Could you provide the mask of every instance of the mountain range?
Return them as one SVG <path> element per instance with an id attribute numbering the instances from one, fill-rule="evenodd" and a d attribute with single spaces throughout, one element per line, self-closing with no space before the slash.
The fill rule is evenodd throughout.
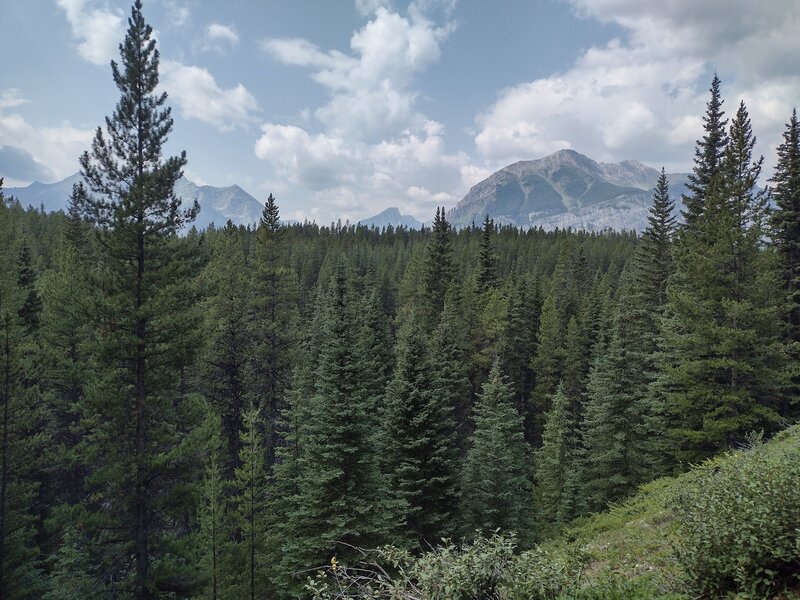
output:
<path id="1" fill-rule="evenodd" d="M 617 163 L 599 163 L 573 150 L 561 150 L 541 159 L 517 162 L 503 168 L 472 187 L 448 214 L 448 220 L 456 227 L 479 224 L 487 214 L 500 224 L 511 224 L 522 227 L 568 228 L 596 231 L 608 228 L 642 231 L 646 225 L 654 187 L 660 172 L 635 160 L 629 160 Z M 670 185 L 670 195 L 679 205 L 681 194 L 687 192 L 688 173 L 666 174 Z"/>
<path id="2" fill-rule="evenodd" d="M 420 229 L 423 223 L 409 215 L 402 215 L 397 207 L 391 207 L 374 216 L 366 219 L 361 220 L 357 223 L 370 227 L 374 227 L 381 229 L 389 225 L 396 227 L 401 226 L 411 229 Z"/>
<path id="3" fill-rule="evenodd" d="M 633 159 L 615 163 L 599 163 L 573 150 L 561 150 L 543 158 L 517 162 L 502 168 L 474 186 L 447 214 L 449 221 L 456 227 L 479 225 L 487 214 L 499 224 L 512 224 L 520 227 L 567 228 L 597 231 L 609 228 L 641 231 L 645 228 L 654 187 L 660 172 Z M 236 225 L 257 223 L 264 205 L 237 185 L 225 187 L 199 186 L 183 177 L 176 183 L 175 192 L 186 204 L 198 199 L 202 210 L 194 224 L 201 230 L 213 222 L 220 227 L 229 219 Z M 77 173 L 61 181 L 49 184 L 35 182 L 26 187 L 8 188 L 4 193 L 17 197 L 24 206 L 44 207 L 47 211 L 66 210 L 73 183 L 81 179 Z M 398 208 L 391 207 L 374 216 L 358 221 L 363 225 L 381 228 L 391 225 L 419 229 L 423 224 L 412 216 L 401 214 Z M 670 195 L 679 206 L 681 194 L 687 191 L 688 174 L 672 173 L 667 175 L 670 186 Z"/>
<path id="4" fill-rule="evenodd" d="M 218 226 L 224 225 L 229 218 L 236 225 L 253 225 L 261 218 L 263 204 L 238 186 L 218 187 L 204 185 L 200 186 L 183 177 L 176 182 L 174 190 L 177 196 L 187 205 L 197 199 L 202 209 L 193 224 L 200 230 L 212 223 Z M 69 197 L 73 184 L 81 180 L 81 175 L 77 173 L 61 181 L 49 184 L 36 182 L 24 187 L 12 187 L 4 190 L 5 195 L 14 196 L 25 206 L 42 207 L 49 212 L 67 209 Z"/>

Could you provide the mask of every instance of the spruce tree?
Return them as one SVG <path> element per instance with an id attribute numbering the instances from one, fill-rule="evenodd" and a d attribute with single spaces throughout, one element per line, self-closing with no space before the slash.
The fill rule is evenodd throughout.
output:
<path id="1" fill-rule="evenodd" d="M 769 432 L 776 427 L 784 382 L 783 359 L 778 341 L 776 293 L 777 277 L 770 265 L 771 257 L 762 249 L 765 233 L 763 226 L 765 198 L 757 185 L 762 160 L 752 161 L 752 150 L 755 143 L 746 109 L 742 103 L 730 128 L 730 139 L 719 175 L 712 180 L 704 210 L 693 227 L 682 235 L 678 248 L 675 280 L 670 293 L 665 331 L 665 352 L 662 362 L 664 377 L 659 386 L 665 390 L 675 420 L 674 431 L 679 460 L 699 461 L 739 442 L 747 432 L 762 429 Z"/>
<path id="2" fill-rule="evenodd" d="M 400 534 L 412 546 L 420 545 L 424 547 L 435 544 L 442 538 L 452 536 L 457 502 L 456 487 L 458 472 L 455 453 L 456 431 L 452 407 L 447 396 L 438 395 L 434 372 L 431 367 L 422 326 L 412 313 L 399 334 L 397 354 L 398 362 L 394 377 L 386 390 L 385 443 L 384 448 L 391 487 L 399 501 Z"/>
<path id="3" fill-rule="evenodd" d="M 217 237 L 213 245 L 212 257 L 203 274 L 203 279 L 211 291 L 205 303 L 205 334 L 207 346 L 202 358 L 201 380 L 203 393 L 220 416 L 224 443 L 223 466 L 226 474 L 229 478 L 239 464 L 240 444 L 240 434 L 243 424 L 243 415 L 247 407 L 246 396 L 251 374 L 250 355 L 252 340 L 248 330 L 247 311 L 250 300 L 250 288 L 242 246 L 237 228 L 229 221 Z"/>
<path id="4" fill-rule="evenodd" d="M 470 365 L 472 360 L 468 350 L 468 342 L 463 325 L 462 301 L 457 284 L 453 284 L 448 291 L 440 321 L 434 332 L 431 342 L 430 359 L 433 371 L 434 396 L 442 403 L 450 408 L 456 431 L 456 446 L 462 456 L 468 438 L 472 431 L 471 415 L 473 396 L 473 391 L 470 379 Z"/>
<path id="5" fill-rule="evenodd" d="M 298 592 L 305 577 L 297 573 L 327 564 L 334 555 L 343 564 L 359 556 L 355 548 L 371 547 L 386 542 L 388 532 L 393 529 L 391 521 L 394 505 L 386 480 L 380 471 L 367 411 L 369 404 L 364 392 L 363 370 L 358 355 L 358 307 L 348 268 L 343 259 L 339 259 L 320 307 L 318 341 L 318 357 L 311 397 L 302 399 L 301 411 L 308 419 L 300 425 L 293 506 L 287 520 L 281 569 L 285 576 L 295 574 L 293 586 Z"/>
<path id="6" fill-rule="evenodd" d="M 772 195 L 776 207 L 771 216 L 772 236 L 780 258 L 780 266 L 784 297 L 783 318 L 785 325 L 784 337 L 789 349 L 789 355 L 796 365 L 800 359 L 800 124 L 797 117 L 797 113 L 794 109 L 783 135 L 783 141 L 777 148 L 778 160 L 772 180 Z M 794 372 L 792 386 L 788 395 L 796 395 L 800 385 L 800 376 Z M 795 400 L 795 406 L 786 406 L 782 411 L 785 417 L 796 416 L 798 408 Z"/>
<path id="7" fill-rule="evenodd" d="M 556 298 L 554 294 L 549 294 L 543 303 L 540 318 L 538 342 L 535 355 L 531 363 L 536 382 L 531 396 L 531 410 L 533 414 L 532 426 L 526 432 L 526 438 L 535 448 L 540 445 L 544 422 L 544 417 L 550 407 L 550 401 L 561 379 L 564 362 L 564 332 L 559 309 L 556 303 Z"/>
<path id="8" fill-rule="evenodd" d="M 451 227 L 445 216 L 445 209 L 437 207 L 432 229 L 432 236 L 427 248 L 423 276 L 423 288 L 422 297 L 424 309 L 423 315 L 431 326 L 435 326 L 443 309 L 447 291 L 453 278 L 452 236 Z"/>
<path id="9" fill-rule="evenodd" d="M 89 191 L 80 204 L 83 216 L 94 222 L 101 246 L 102 280 L 97 286 L 98 358 L 104 373 L 86 400 L 85 419 L 94 432 L 86 446 L 86 459 L 92 466 L 86 498 L 91 540 L 104 564 L 100 575 L 112 588 L 127 590 L 138 599 L 154 598 L 165 586 L 179 592 L 182 566 L 174 541 L 183 534 L 177 523 L 185 508 L 174 494 L 191 475 L 186 456 L 181 455 L 181 435 L 193 422 L 187 398 L 179 393 L 181 370 L 191 362 L 197 329 L 187 271 L 191 264 L 189 244 L 178 240 L 175 235 L 197 215 L 198 204 L 183 209 L 173 189 L 186 163 L 185 153 L 164 159 L 161 151 L 173 126 L 165 94 L 157 94 L 159 56 L 152 30 L 143 18 L 141 0 L 134 2 L 124 42 L 120 45 L 121 63 L 111 62 L 112 76 L 121 96 L 112 115 L 96 133 L 90 150 L 79 159 Z"/>
<path id="10" fill-rule="evenodd" d="M 261 408 L 267 427 L 265 438 L 267 462 L 270 469 L 275 460 L 275 452 L 278 442 L 278 424 L 286 390 L 288 389 L 296 342 L 295 332 L 298 320 L 296 292 L 296 275 L 286 264 L 285 228 L 279 220 L 279 209 L 274 197 L 271 193 L 265 204 L 260 222 L 256 231 L 256 245 L 254 250 L 250 334 L 253 338 L 252 367 L 253 383 L 251 393 L 253 403 Z"/>
<path id="11" fill-rule="evenodd" d="M 22 304 L 21 298 L 16 302 L 8 289 L 2 289 L 0 299 L 0 597 L 18 599 L 39 598 L 45 590 L 40 567 L 40 557 L 36 537 L 36 516 L 34 512 L 38 495 L 37 458 L 42 449 L 37 429 L 40 425 L 37 400 L 26 382 L 26 362 L 23 355 L 23 339 L 26 326 L 17 316 L 14 308 Z"/>
<path id="12" fill-rule="evenodd" d="M 642 240 L 634 257 L 638 282 L 637 287 L 642 296 L 641 300 L 646 304 L 642 307 L 654 316 L 666 304 L 668 279 L 672 271 L 672 239 L 675 229 L 674 202 L 670 199 L 668 183 L 663 167 L 653 195 L 653 201 L 649 210 L 648 225 L 642 234 Z"/>
<path id="13" fill-rule="evenodd" d="M 497 265 L 497 259 L 493 251 L 493 245 L 492 241 L 495 231 L 494 222 L 487 213 L 484 220 L 480 240 L 478 260 L 478 284 L 481 291 L 485 291 L 495 286 L 498 278 Z"/>
<path id="14" fill-rule="evenodd" d="M 488 535 L 497 528 L 504 532 L 517 532 L 522 545 L 526 545 L 532 538 L 531 517 L 535 507 L 532 490 L 529 446 L 524 440 L 521 417 L 514 407 L 511 389 L 501 373 L 500 362 L 496 361 L 475 407 L 474 415 L 475 429 L 470 441 L 463 468 L 461 514 L 464 536 L 472 536 L 477 531 Z"/>
<path id="15" fill-rule="evenodd" d="M 548 527 L 555 527 L 568 521 L 571 516 L 571 508 L 569 504 L 569 475 L 578 466 L 574 464 L 573 439 L 578 435 L 573 423 L 568 397 L 562 382 L 558 388 L 551 402 L 551 407 L 546 416 L 542 442 L 542 446 L 535 452 L 535 488 L 537 509 L 542 524 Z"/>
<path id="16" fill-rule="evenodd" d="M 501 337 L 499 353 L 503 367 L 514 387 L 515 404 L 525 423 L 526 439 L 528 439 L 533 427 L 533 414 L 529 400 L 534 382 L 534 375 L 530 362 L 536 351 L 536 341 L 541 310 L 541 302 L 538 295 L 538 287 L 530 285 L 523 277 L 515 274 L 509 280 L 506 293 L 508 306 L 507 317 Z"/>
<path id="17" fill-rule="evenodd" d="M 266 574 L 265 548 L 267 523 L 267 474 L 263 448 L 263 442 L 259 432 L 261 428 L 259 411 L 252 408 L 244 414 L 241 435 L 239 465 L 236 469 L 232 483 L 233 495 L 230 500 L 234 525 L 236 529 L 236 542 L 231 550 L 231 562 L 227 571 L 226 590 L 231 597 L 254 599 L 268 597 L 269 589 Z"/>
<path id="18" fill-rule="evenodd" d="M 685 207 L 683 213 L 687 227 L 692 227 L 697 219 L 703 212 L 708 192 L 713 180 L 718 173 L 728 138 L 726 130 L 727 121 L 724 117 L 723 104 L 720 93 L 720 79 L 715 72 L 709 91 L 711 96 L 707 104 L 706 113 L 703 118 L 704 134 L 696 143 L 693 173 L 689 177 L 688 187 L 692 195 L 682 197 Z"/>

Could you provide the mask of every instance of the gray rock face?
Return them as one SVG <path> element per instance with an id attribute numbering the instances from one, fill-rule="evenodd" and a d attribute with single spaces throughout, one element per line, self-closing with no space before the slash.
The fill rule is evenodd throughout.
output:
<path id="1" fill-rule="evenodd" d="M 225 187 L 199 186 L 183 177 L 175 184 L 175 193 L 187 207 L 196 198 L 200 205 L 201 210 L 194 224 L 199 229 L 205 228 L 212 222 L 218 226 L 223 226 L 229 218 L 236 225 L 256 224 L 261 215 L 264 205 L 237 185 Z M 66 210 L 73 183 L 81 182 L 81 176 L 77 173 L 61 181 L 50 184 L 35 182 L 25 187 L 4 189 L 4 195 L 17 197 L 23 206 L 43 207 L 48 212 Z"/>
<path id="2" fill-rule="evenodd" d="M 374 216 L 366 219 L 359 220 L 359 224 L 369 227 L 373 226 L 379 229 L 383 228 L 389 225 L 396 227 L 401 226 L 411 229 L 420 229 L 423 224 L 411 216 L 401 214 L 398 208 L 391 207 Z"/>
<path id="3" fill-rule="evenodd" d="M 653 188 L 660 173 L 655 169 L 633 160 L 616 163 L 599 163 L 572 150 L 562 150 L 544 158 L 514 163 L 496 172 L 472 188 L 467 194 L 448 214 L 448 219 L 456 226 L 465 226 L 482 221 L 484 215 L 489 214 L 496 222 L 524 227 L 563 228 L 567 227 L 595 231 L 610 228 L 642 231 L 647 224 L 648 209 L 652 200 Z M 685 192 L 686 174 L 667 174 L 670 185 L 670 195 L 679 206 L 681 194 Z"/>

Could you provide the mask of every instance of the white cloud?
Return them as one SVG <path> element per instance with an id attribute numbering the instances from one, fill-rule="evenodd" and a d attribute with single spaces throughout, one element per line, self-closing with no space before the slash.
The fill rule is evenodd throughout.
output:
<path id="1" fill-rule="evenodd" d="M 25 152 L 38 164 L 46 166 L 56 178 L 63 178 L 77 171 L 79 167 L 78 158 L 82 152 L 89 148 L 93 133 L 91 129 L 76 128 L 66 121 L 56 126 L 38 127 L 31 124 L 20 114 L 6 109 L 17 107 L 24 103 L 17 90 L 6 90 L 0 96 L 3 100 L 12 99 L 12 102 L 0 102 L 0 146 L 12 146 Z"/>
<path id="2" fill-rule="evenodd" d="M 234 27 L 217 23 L 212 23 L 206 27 L 202 40 L 199 47 L 200 51 L 213 51 L 222 54 L 226 53 L 239 45 L 240 40 L 239 36 Z"/>
<path id="3" fill-rule="evenodd" d="M 289 38 L 263 40 L 261 49 L 284 64 L 309 68 L 313 80 L 329 91 L 328 102 L 312 110 L 304 109 L 300 116 L 304 126 L 265 123 L 255 147 L 256 156 L 271 163 L 276 174 L 307 190 L 311 200 L 317 204 L 317 217 L 358 220 L 392 204 L 422 219 L 429 219 L 437 203 L 454 198 L 453 191 L 463 188 L 462 167 L 469 159 L 464 153 L 448 154 L 445 147 L 443 125 L 427 118 L 416 106 L 418 93 L 413 86 L 415 77 L 440 58 L 441 45 L 453 29 L 452 24 L 436 25 L 426 15 L 427 7 L 415 2 L 406 15 L 390 10 L 386 1 L 357 1 L 357 10 L 372 18 L 350 38 L 350 53 L 322 49 L 305 39 Z"/>
<path id="4" fill-rule="evenodd" d="M 222 131 L 229 131 L 237 127 L 245 126 L 253 121 L 253 113 L 258 110 L 258 105 L 252 94 L 240 83 L 231 88 L 221 88 L 208 70 L 197 66 L 191 66 L 172 60 L 166 60 L 161 63 L 161 86 L 180 109 L 183 116 L 188 119 L 196 119 L 211 125 Z"/>
<path id="5" fill-rule="evenodd" d="M 180 28 L 187 24 L 191 18 L 191 11 L 188 6 L 183 3 L 179 0 L 167 0 L 164 2 L 171 25 L 177 28 Z"/>
<path id="6" fill-rule="evenodd" d="M 106 8 L 92 8 L 93 3 L 88 0 L 56 0 L 58 5 L 65 13 L 74 37 L 78 40 L 77 47 L 78 52 L 82 58 L 93 64 L 100 65 L 106 65 L 117 55 L 118 47 L 124 36 L 123 23 L 123 18 L 120 11 Z"/>
<path id="7" fill-rule="evenodd" d="M 20 91 L 16 88 L 10 88 L 2 91 L 0 94 L 0 110 L 12 108 L 28 103 L 28 100 L 20 96 Z"/>
<path id="8" fill-rule="evenodd" d="M 726 110 L 731 114 L 742 97 L 747 102 L 755 132 L 763 142 L 758 149 L 768 155 L 800 93 L 800 75 L 795 58 L 800 54 L 800 0 L 762 4 L 741 0 L 671 0 L 569 0 L 578 15 L 620 25 L 628 32 L 625 38 L 586 50 L 566 72 L 515 86 L 503 91 L 494 105 L 477 118 L 476 147 L 489 166 L 498 167 L 517 160 L 541 156 L 567 146 L 600 160 L 616 160 L 633 157 L 675 169 L 690 169 L 693 145 L 702 130 L 701 116 L 705 109 L 712 70 L 721 73 Z"/>

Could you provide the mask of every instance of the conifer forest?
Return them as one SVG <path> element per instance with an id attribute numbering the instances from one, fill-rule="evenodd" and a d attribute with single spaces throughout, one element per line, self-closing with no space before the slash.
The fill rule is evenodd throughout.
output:
<path id="1" fill-rule="evenodd" d="M 0 595 L 6 600 L 377 598 L 596 598 L 795 597 L 800 597 L 800 444 L 774 458 L 766 449 L 789 447 L 800 410 L 800 130 L 796 112 L 787 118 L 775 171 L 762 170 L 747 105 L 725 103 L 723 81 L 713 76 L 687 197 L 675 197 L 662 170 L 644 232 L 523 229 L 485 219 L 462 229 L 451 226 L 443 207 L 422 230 L 282 221 L 279 198 L 269 194 L 257 227 L 221 223 L 199 230 L 192 225 L 200 207 L 182 204 L 172 189 L 191 157 L 161 152 L 173 126 L 168 96 L 160 92 L 157 42 L 137 0 L 111 74 L 120 94 L 80 160 L 82 180 L 72 188 L 68 212 L 47 213 L 4 195 L 0 207 Z M 602 559 L 587 563 L 575 544 L 578 528 L 668 480 L 678 482 L 660 546 L 682 577 L 602 575 Z M 703 526 L 731 513 L 734 532 Z M 723 476 L 741 479 L 729 489 L 715 483 Z"/>

